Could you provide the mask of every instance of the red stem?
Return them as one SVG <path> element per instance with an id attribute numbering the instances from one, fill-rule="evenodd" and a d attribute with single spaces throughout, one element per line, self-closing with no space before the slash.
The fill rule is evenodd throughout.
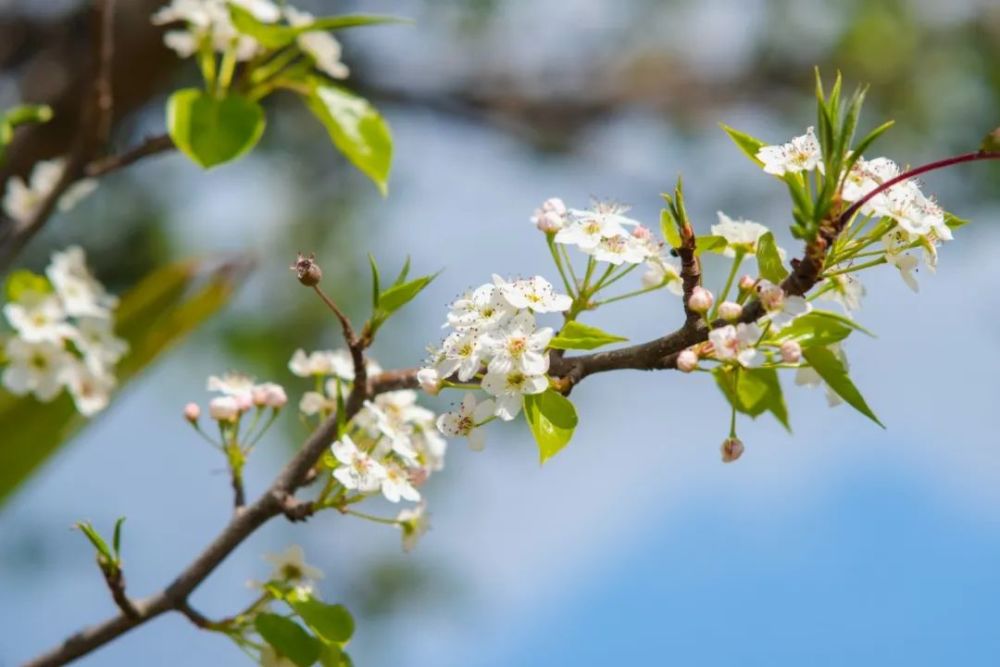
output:
<path id="1" fill-rule="evenodd" d="M 1000 159 L 1000 151 L 979 151 L 959 155 L 929 163 L 909 170 L 883 183 L 852 204 L 839 218 L 837 227 L 842 228 L 860 209 L 863 205 L 882 192 L 901 182 L 908 180 L 922 174 L 951 166 L 957 164 L 981 160 Z"/>

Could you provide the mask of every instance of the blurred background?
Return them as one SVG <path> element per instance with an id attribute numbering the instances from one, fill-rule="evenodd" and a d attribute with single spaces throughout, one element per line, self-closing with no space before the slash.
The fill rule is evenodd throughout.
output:
<path id="1" fill-rule="evenodd" d="M 328 145 L 323 130 L 294 99 L 274 99 L 263 144 L 248 158 L 205 174 L 177 154 L 156 158 L 110 178 L 79 209 L 54 219 L 20 260 L 39 269 L 53 249 L 80 242 L 106 284 L 121 293 L 152 268 L 186 256 L 254 255 L 258 267 L 231 305 L 134 383 L 100 419 L 64 448 L 0 507 L 0 665 L 16 665 L 78 628 L 115 613 L 85 540 L 69 526 L 85 518 L 104 531 L 125 514 L 124 563 L 131 593 L 144 596 L 165 584 L 228 521 L 230 497 L 223 461 L 191 433 L 179 414 L 185 401 L 205 401 L 204 377 L 233 368 L 304 391 L 285 367 L 293 349 L 337 346 L 337 326 L 287 271 L 296 250 L 316 251 L 333 295 L 359 319 L 366 314 L 368 250 L 390 274 L 411 254 L 416 272 L 446 271 L 386 328 L 373 353 L 385 366 L 413 365 L 439 336 L 445 305 L 458 293 L 498 272 L 554 275 L 543 240 L 527 221 L 535 205 L 554 195 L 582 208 L 593 195 L 631 203 L 634 217 L 656 226 L 661 193 L 683 172 L 691 214 L 704 233 L 719 209 L 773 226 L 790 252 L 789 207 L 782 187 L 741 156 L 717 126 L 720 121 L 777 144 L 813 125 L 812 66 L 871 87 L 862 130 L 893 117 L 898 123 L 874 151 L 910 165 L 972 149 L 1000 120 L 1000 5 L 994 0 L 689 0 L 480 0 L 299 2 L 320 14 L 357 10 L 412 16 L 417 25 L 365 29 L 342 34 L 352 83 L 379 106 L 393 127 L 396 157 L 387 200 Z M 524 425 L 492 428 L 483 454 L 452 442 L 447 468 L 426 488 L 434 527 L 413 554 L 402 554 L 397 530 L 340 516 L 318 516 L 303 526 L 274 521 L 245 544 L 195 594 L 193 603 L 209 616 L 224 616 L 253 599 L 246 582 L 268 574 L 261 556 L 297 542 L 325 573 L 323 596 L 347 603 L 360 621 L 351 649 L 356 664 L 475 667 L 518 665 L 1000 665 L 1000 462 L 995 411 L 1000 398 L 996 284 L 1000 277 L 1000 168 L 980 163 L 928 176 L 925 187 L 956 215 L 973 220 L 942 253 L 939 274 L 920 273 L 921 294 L 911 294 L 891 267 L 867 275 L 868 294 L 856 318 L 880 337 L 851 339 L 847 347 L 855 380 L 888 428 L 884 432 L 847 407 L 828 409 L 822 392 L 786 386 L 794 435 L 768 420 L 740 422 L 747 453 L 735 465 L 720 464 L 718 447 L 728 427 L 726 404 L 708 378 L 626 372 L 591 378 L 573 393 L 583 419 L 571 446 L 541 469 Z M 22 100 L 53 103 L 57 120 L 12 148 L 7 172 L 23 173 L 37 160 L 66 152 L 84 73 L 89 21 L 75 0 L 0 0 L 0 108 Z M 195 67 L 168 54 L 147 19 L 156 0 L 119 3 L 118 148 L 162 130 L 165 94 L 196 79 Z M 88 665 L 243 665 L 248 661 L 233 645 L 171 614 L 80 661 Z M 591 322 L 639 341 L 659 335 L 678 323 L 676 296 L 660 294 L 606 308 Z M 260 491 L 305 435 L 290 410 L 250 461 L 248 490 Z M 721 282 L 720 267 L 709 265 L 709 287 Z"/>

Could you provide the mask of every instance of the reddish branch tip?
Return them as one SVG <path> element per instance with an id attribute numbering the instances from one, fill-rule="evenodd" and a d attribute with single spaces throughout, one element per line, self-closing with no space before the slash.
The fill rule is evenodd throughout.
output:
<path id="1" fill-rule="evenodd" d="M 297 278 L 301 284 L 309 287 L 313 287 L 319 284 L 322 278 L 322 270 L 315 261 L 315 255 L 311 253 L 308 257 L 299 252 L 296 261 L 291 265 L 290 269 L 296 272 Z"/>

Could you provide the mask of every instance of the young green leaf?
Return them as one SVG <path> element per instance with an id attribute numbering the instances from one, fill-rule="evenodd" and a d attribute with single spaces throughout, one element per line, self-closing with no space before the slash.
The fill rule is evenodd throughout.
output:
<path id="1" fill-rule="evenodd" d="M 574 320 L 568 322 L 550 342 L 549 347 L 555 349 L 574 349 L 589 350 L 609 344 L 628 341 L 627 338 L 607 333 L 598 328 L 580 323 Z"/>
<path id="2" fill-rule="evenodd" d="M 773 283 L 778 284 L 789 274 L 783 265 L 780 255 L 778 251 L 778 247 L 771 232 L 766 232 L 758 241 L 756 255 L 761 277 Z"/>
<path id="3" fill-rule="evenodd" d="M 304 600 L 290 601 L 289 604 L 318 637 L 325 642 L 343 644 L 349 641 L 353 635 L 355 626 L 353 618 L 349 611 L 341 604 L 331 605 L 313 598 L 309 598 Z"/>
<path id="4" fill-rule="evenodd" d="M 824 347 L 812 347 L 803 349 L 803 356 L 809 364 L 820 376 L 828 386 L 846 402 L 880 426 L 885 428 L 867 404 L 858 389 L 850 379 L 843 363 L 832 351 Z"/>
<path id="5" fill-rule="evenodd" d="M 45 276 L 37 274 L 25 269 L 20 269 L 12 272 L 8 277 L 6 281 L 5 290 L 7 300 L 13 302 L 18 301 L 27 294 L 32 293 L 37 293 L 46 294 L 53 291 L 51 284 Z"/>
<path id="6" fill-rule="evenodd" d="M 743 153 L 759 166 L 763 166 L 763 162 L 756 157 L 757 152 L 766 144 L 762 141 L 758 139 L 724 124 L 720 124 L 720 126 Z"/>
<path id="7" fill-rule="evenodd" d="M 833 318 L 826 316 L 820 312 L 814 311 L 796 318 L 791 324 L 780 331 L 775 340 L 780 341 L 795 340 L 804 348 L 818 346 L 827 346 L 841 341 L 849 336 L 853 329 Z"/>
<path id="8" fill-rule="evenodd" d="M 568 444 L 578 423 L 578 417 L 574 406 L 566 397 L 551 388 L 540 394 L 524 395 L 523 400 L 525 418 L 538 446 L 540 463 L 544 463 Z"/>
<path id="9" fill-rule="evenodd" d="M 236 159 L 248 152 L 256 145 L 264 131 L 266 123 L 263 109 L 259 104 L 241 96 L 232 94 L 222 98 L 217 98 L 199 89 L 189 88 L 176 91 L 169 99 L 167 105 L 167 126 L 170 136 L 177 147 L 197 164 L 207 169 Z"/>
<path id="10" fill-rule="evenodd" d="M 126 517 L 122 516 L 116 521 L 114 529 L 112 545 L 115 556 L 116 559 L 120 559 L 122 527 Z"/>
<path id="11" fill-rule="evenodd" d="M 673 248 L 677 248 L 681 246 L 681 238 L 678 229 L 678 222 L 670 209 L 666 208 L 661 210 L 660 221 L 661 232 L 668 245 Z M 663 196 L 667 199 L 667 194 Z"/>
<path id="12" fill-rule="evenodd" d="M 699 236 L 696 240 L 696 254 L 700 254 L 707 252 L 722 253 L 726 248 L 727 242 L 724 236 Z"/>
<path id="13" fill-rule="evenodd" d="M 305 100 L 308 107 L 325 127 L 333 143 L 347 159 L 376 184 L 383 196 L 387 194 L 387 183 L 392 160 L 392 140 L 388 124 L 367 100 L 336 86 L 314 81 Z"/>
<path id="14" fill-rule="evenodd" d="M 286 657 L 300 667 L 308 667 L 317 661 L 320 655 L 322 644 L 299 625 L 290 619 L 273 613 L 259 613 L 254 620 L 254 626 L 263 639 L 269 644 L 280 654 Z"/>
<path id="15" fill-rule="evenodd" d="M 411 263 L 411 259 L 408 254 L 407 257 L 401 270 L 393 284 L 394 285 L 400 285 L 405 281 L 409 274 Z"/>
<path id="16" fill-rule="evenodd" d="M 776 370 L 760 368 L 752 369 L 735 368 L 720 366 L 713 371 L 717 384 L 731 405 L 738 411 L 754 418 L 766 412 L 771 412 L 786 429 L 790 430 L 787 409 L 779 379 Z"/>
<path id="17" fill-rule="evenodd" d="M 372 309 L 378 309 L 379 305 L 381 289 L 380 284 L 380 274 L 374 254 L 369 253 L 368 255 L 372 277 Z"/>
<path id="18" fill-rule="evenodd" d="M 91 543 L 98 553 L 98 559 L 102 565 L 116 563 L 117 559 L 114 554 L 105 541 L 89 522 L 78 522 L 74 526 L 83 533 Z"/>
<path id="19" fill-rule="evenodd" d="M 229 6 L 230 16 L 235 28 L 241 33 L 252 37 L 263 46 L 270 49 L 280 49 L 292 43 L 300 35 L 315 31 L 331 31 L 348 28 L 391 23 L 411 23 L 410 20 L 391 16 L 373 15 L 348 15 L 318 18 L 310 22 L 295 26 L 265 23 L 260 21 L 249 11 L 231 2 Z"/>
<path id="20" fill-rule="evenodd" d="M 986 135 L 981 143 L 979 151 L 984 152 L 996 152 L 1000 151 L 1000 127 L 999 127 Z"/>
<path id="21" fill-rule="evenodd" d="M 389 316 L 414 298 L 435 278 L 437 274 L 432 275 L 424 276 L 402 284 L 396 284 L 381 293 L 379 300 L 379 309 Z"/>

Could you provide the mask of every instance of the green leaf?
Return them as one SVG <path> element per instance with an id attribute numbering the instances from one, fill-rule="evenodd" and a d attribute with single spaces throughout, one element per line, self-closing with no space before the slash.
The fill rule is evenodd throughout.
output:
<path id="1" fill-rule="evenodd" d="M 319 658 L 319 664 L 323 667 L 351 667 L 352 665 L 350 658 L 338 644 L 327 644 L 324 645 Z"/>
<path id="2" fill-rule="evenodd" d="M 970 223 L 968 220 L 960 218 L 950 213 L 945 212 L 945 222 L 946 226 L 953 230 L 956 230 Z"/>
<path id="3" fill-rule="evenodd" d="M 116 333 L 130 344 L 129 352 L 116 367 L 119 391 L 171 346 L 200 325 L 228 302 L 236 285 L 242 282 L 249 268 L 246 261 L 231 261 L 206 274 L 200 262 L 186 262 L 170 265 L 153 272 L 123 297 L 115 315 Z M 76 411 L 68 394 L 64 393 L 51 403 L 42 403 L 31 397 L 19 397 L 0 391 L 0 433 L 4 434 L 0 454 L 0 503 L 7 499 L 22 482 L 76 433 L 93 421 L 84 418 Z"/>
<path id="4" fill-rule="evenodd" d="M 840 396 L 843 400 L 883 428 L 885 428 L 867 404 L 857 388 L 850 379 L 843 363 L 832 351 L 824 347 L 813 347 L 803 349 L 803 355 L 810 365 L 834 392 Z"/>
<path id="5" fill-rule="evenodd" d="M 120 557 L 122 527 L 126 517 L 122 516 L 116 521 L 113 534 L 113 540 L 112 545 L 116 559 Z"/>
<path id="6" fill-rule="evenodd" d="M 779 252 L 772 233 L 769 232 L 761 236 L 758 241 L 756 255 L 761 277 L 775 284 L 780 284 L 788 274 L 788 272 L 783 265 Z"/>
<path id="7" fill-rule="evenodd" d="M 368 256 L 370 265 L 372 277 L 372 308 L 377 309 L 379 305 L 380 295 L 381 290 L 380 285 L 380 273 L 374 256 L 370 252 Z"/>
<path id="8" fill-rule="evenodd" d="M 103 563 L 115 563 L 117 559 L 114 554 L 105 541 L 89 522 L 78 522 L 74 526 L 85 535 L 99 554 L 98 559 Z"/>
<path id="9" fill-rule="evenodd" d="M 700 254 L 706 252 L 722 253 L 728 245 L 724 236 L 699 236 L 696 240 L 696 254 Z"/>
<path id="10" fill-rule="evenodd" d="M 675 248 L 680 247 L 682 242 L 678 228 L 678 223 L 670 209 L 661 209 L 660 221 L 661 233 L 670 247 Z M 668 196 L 664 195 L 665 199 Z"/>
<path id="11" fill-rule="evenodd" d="M 754 418 L 766 412 L 771 412 L 786 429 L 790 430 L 787 409 L 779 379 L 775 369 L 760 368 L 748 369 L 725 366 L 719 366 L 713 372 L 719 387 L 731 405 L 738 411 Z"/>
<path id="12" fill-rule="evenodd" d="M 266 122 L 263 109 L 259 104 L 234 93 L 222 98 L 217 98 L 204 91 L 193 88 L 177 90 L 169 99 L 167 105 L 167 126 L 170 136 L 177 147 L 197 164 L 207 169 L 236 159 L 248 152 L 256 145 L 264 131 Z"/>
<path id="13" fill-rule="evenodd" d="M 724 124 L 720 124 L 721 127 L 742 152 L 756 164 L 761 167 L 764 163 L 756 157 L 757 152 L 766 145 L 763 141 L 744 133 Z"/>
<path id="14" fill-rule="evenodd" d="M 425 276 L 404 283 L 394 285 L 381 293 L 379 300 L 379 308 L 386 315 L 390 315 L 410 301 L 414 298 L 435 278 L 437 274 Z"/>
<path id="15" fill-rule="evenodd" d="M 253 38 L 265 47 L 272 49 L 278 49 L 288 45 L 302 34 L 315 31 L 330 31 L 348 28 L 391 23 L 409 23 L 413 21 L 396 17 L 379 15 L 346 15 L 320 18 L 298 26 L 265 23 L 260 21 L 249 11 L 230 2 L 229 7 L 232 22 L 238 31 Z"/>
<path id="16" fill-rule="evenodd" d="M 549 348 L 566 350 L 571 349 L 591 350 L 609 344 L 628 341 L 627 338 L 607 333 L 598 328 L 580 323 L 576 321 L 569 321 L 549 343 Z"/>
<path id="17" fill-rule="evenodd" d="M 542 393 L 524 396 L 523 401 L 525 418 L 535 439 L 539 449 L 540 463 L 544 463 L 568 444 L 578 423 L 578 417 L 574 406 L 566 397 L 551 388 Z"/>
<path id="18" fill-rule="evenodd" d="M 291 606 L 320 639 L 328 643 L 335 643 L 342 644 L 348 642 L 353 635 L 355 626 L 353 618 L 347 608 L 339 604 L 331 605 L 312 598 L 288 602 Z"/>
<path id="19" fill-rule="evenodd" d="M 322 644 L 299 625 L 288 618 L 271 613 L 259 613 L 254 620 L 254 626 L 263 639 L 269 644 L 280 654 L 286 657 L 300 667 L 308 667 L 313 664 L 319 659 L 322 648 Z"/>
<path id="20" fill-rule="evenodd" d="M 376 184 L 383 196 L 387 194 L 387 183 L 392 161 L 392 139 L 388 125 L 375 108 L 366 100 L 340 87 L 314 81 L 305 99 L 308 107 L 325 127 L 333 143 L 347 159 Z"/>
<path id="21" fill-rule="evenodd" d="M 52 108 L 46 105 L 19 105 L 0 113 L 0 163 L 4 159 L 6 148 L 13 139 L 14 130 L 21 125 L 37 123 L 47 123 L 53 116 Z"/>
<path id="22" fill-rule="evenodd" d="M 405 281 L 409 274 L 411 263 L 411 259 L 409 255 L 408 255 L 396 279 L 393 284 L 396 285 L 400 285 Z"/>
<path id="23" fill-rule="evenodd" d="M 37 274 L 25 269 L 12 271 L 6 280 L 5 289 L 6 296 L 8 301 L 13 302 L 19 301 L 25 295 L 31 293 L 40 293 L 45 294 L 53 291 L 51 284 L 45 276 Z"/>
<path id="24" fill-rule="evenodd" d="M 835 313 L 824 311 L 815 310 L 797 318 L 774 337 L 776 341 L 796 340 L 803 348 L 819 346 L 827 346 L 843 340 L 849 336 L 852 331 L 857 330 L 868 332 L 855 323 Z"/>

